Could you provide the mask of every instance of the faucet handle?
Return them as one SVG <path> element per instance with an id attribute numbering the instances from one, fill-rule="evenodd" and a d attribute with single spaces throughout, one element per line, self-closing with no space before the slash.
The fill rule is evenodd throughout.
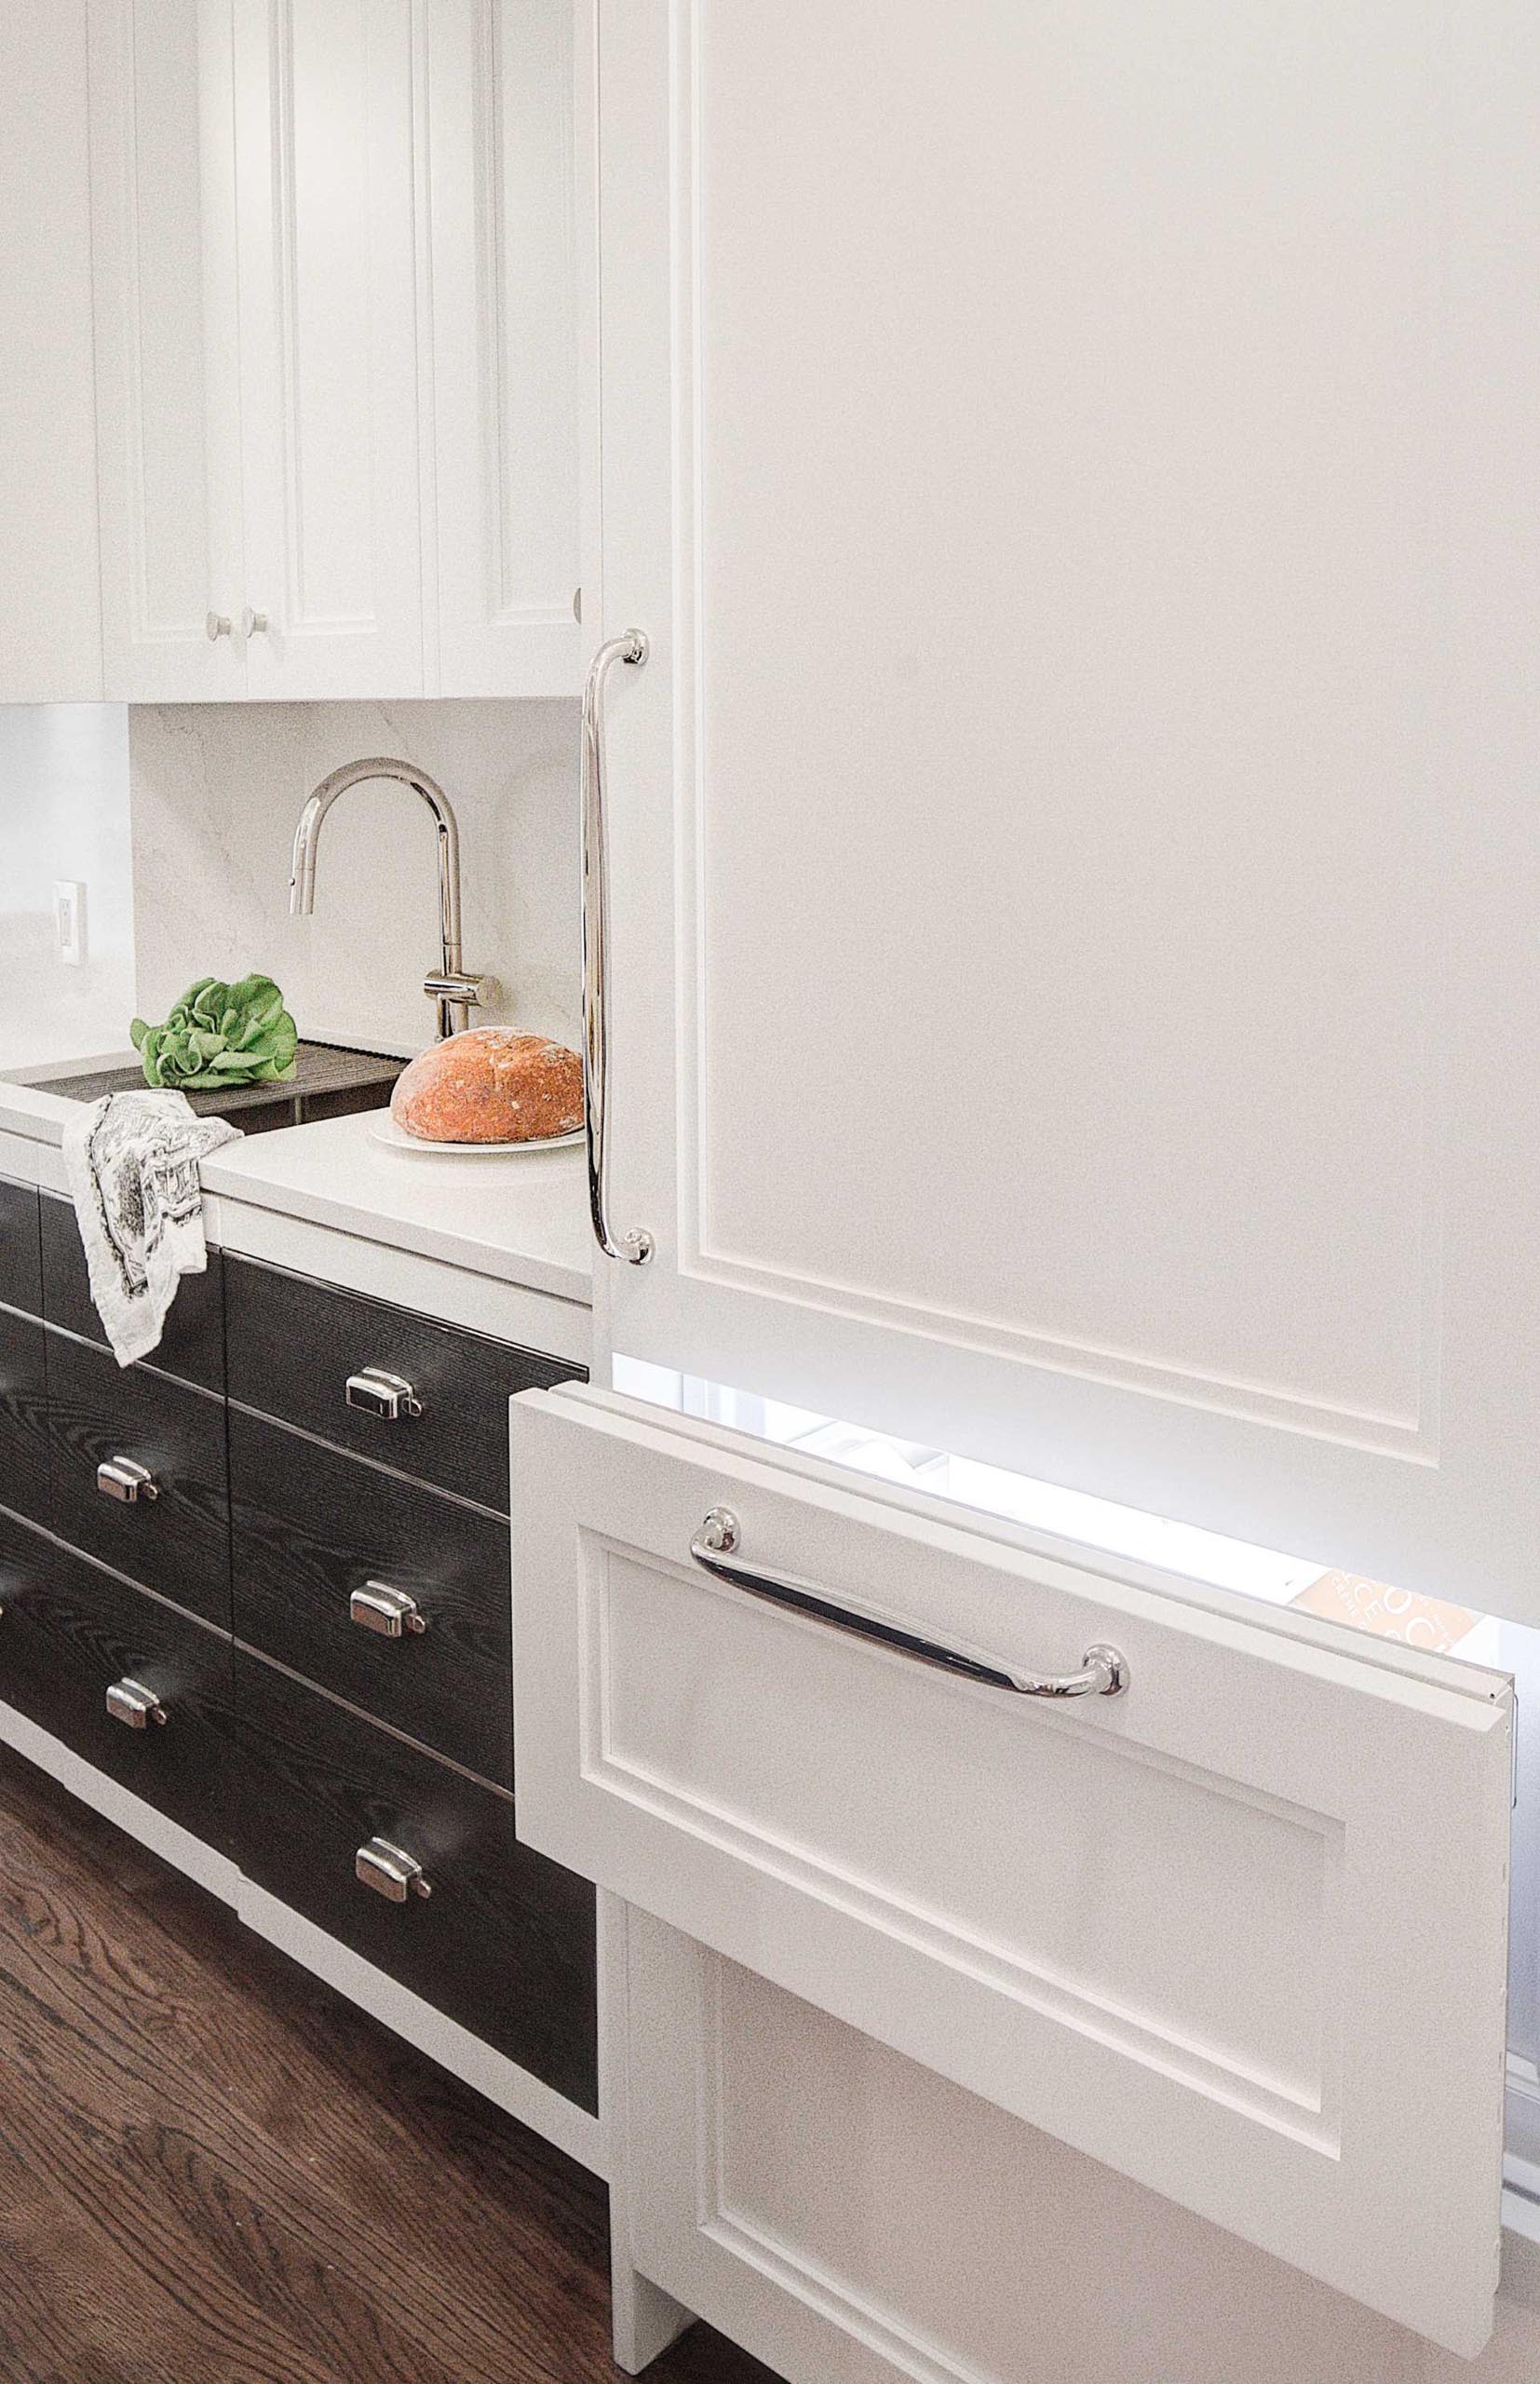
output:
<path id="1" fill-rule="evenodd" d="M 496 996 L 497 982 L 491 977 L 449 968 L 428 972 L 424 982 L 424 993 L 437 1004 L 439 1039 L 442 1041 L 468 1026 L 470 1009 L 482 1006 Z"/>
<path id="2" fill-rule="evenodd" d="M 497 981 L 493 977 L 465 971 L 433 970 L 424 980 L 424 993 L 431 999 L 465 1005 L 470 1007 L 482 1006 L 495 997 L 498 989 Z"/>

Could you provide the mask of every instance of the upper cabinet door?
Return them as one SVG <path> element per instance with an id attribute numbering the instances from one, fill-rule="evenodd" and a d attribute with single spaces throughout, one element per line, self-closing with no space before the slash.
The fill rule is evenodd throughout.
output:
<path id="1" fill-rule="evenodd" d="M 0 342 L 0 701 L 38 703 L 99 699 L 102 692 L 98 571 L 92 372 L 91 222 L 87 92 L 88 18 L 83 0 L 9 0 L 0 14 L 0 88 L 7 94 L 7 132 L 0 153 L 0 224 L 4 224 Z"/>
<path id="2" fill-rule="evenodd" d="M 246 573 L 241 621 L 250 696 L 317 698 L 422 693 L 423 596 L 419 494 L 416 206 L 412 0 L 235 0 L 235 102 Z"/>
<path id="3" fill-rule="evenodd" d="M 437 0 L 427 16 L 439 665 L 441 693 L 466 697 L 575 693 L 581 676 L 580 634 L 574 610 L 579 576 L 577 474 L 578 424 L 574 157 L 574 77 L 572 0 Z"/>
<path id="4" fill-rule="evenodd" d="M 236 698 L 245 687 L 237 617 L 242 601 L 229 8 L 211 0 L 89 0 L 91 169 L 103 680 L 106 697 L 126 701 Z"/>
<path id="5" fill-rule="evenodd" d="M 1534 1354 L 1540 1347 L 1540 745 L 1528 624 L 1540 604 L 1533 282 L 1540 270 L 1540 15 L 1519 0 L 1357 0 L 1253 15 L 1203 0 L 1088 0 L 1070 11 L 963 5 L 599 1 L 602 632 L 645 631 L 652 658 L 607 682 L 613 1225 L 654 1236 L 650 1264 L 603 1263 L 613 1347 L 1282 1549 L 1540 1621 Z"/>

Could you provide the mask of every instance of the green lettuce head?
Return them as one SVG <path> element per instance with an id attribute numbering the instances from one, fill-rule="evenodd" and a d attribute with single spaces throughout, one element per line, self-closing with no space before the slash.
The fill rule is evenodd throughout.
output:
<path id="1" fill-rule="evenodd" d="M 209 977 L 189 987 L 162 1025 L 151 1026 L 137 1017 L 130 1025 L 131 1040 L 142 1057 L 146 1083 L 153 1088 L 216 1090 L 249 1084 L 287 1080 L 294 1076 L 299 1034 L 277 985 L 265 975 L 251 975 L 231 984 Z"/>

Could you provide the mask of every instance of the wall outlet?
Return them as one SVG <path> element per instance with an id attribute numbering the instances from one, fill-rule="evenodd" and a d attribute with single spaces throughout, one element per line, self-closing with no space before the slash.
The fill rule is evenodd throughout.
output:
<path id="1" fill-rule="evenodd" d="M 54 913 L 57 956 L 62 965 L 81 966 L 85 958 L 85 885 L 77 881 L 56 881 L 53 887 Z"/>

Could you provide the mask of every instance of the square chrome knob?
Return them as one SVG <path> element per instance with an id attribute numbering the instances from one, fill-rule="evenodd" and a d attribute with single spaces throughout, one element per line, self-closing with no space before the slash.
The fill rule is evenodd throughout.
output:
<path id="1" fill-rule="evenodd" d="M 377 1836 L 358 1850 L 354 1862 L 357 1880 L 385 1899 L 396 1903 L 405 1903 L 411 1894 L 426 1899 L 432 1891 L 420 1862 L 399 1847 Z"/>
<path id="2" fill-rule="evenodd" d="M 346 1404 L 385 1420 L 421 1416 L 424 1411 L 411 1382 L 386 1370 L 371 1366 L 348 1375 L 345 1385 Z"/>
<path id="3" fill-rule="evenodd" d="M 164 1726 L 169 1718 L 167 1711 L 155 1692 L 131 1678 L 126 1677 L 108 1687 L 105 1697 L 106 1711 L 110 1716 L 131 1728 L 142 1730 L 153 1725 Z"/>
<path id="4" fill-rule="evenodd" d="M 98 1465 L 95 1483 L 100 1493 L 124 1504 L 152 1503 L 159 1497 L 159 1489 L 151 1471 L 134 1459 L 115 1456 Z"/>
<path id="5" fill-rule="evenodd" d="M 353 1623 L 378 1635 L 399 1640 L 404 1634 L 420 1635 L 428 1627 L 414 1597 L 380 1580 L 371 1579 L 361 1588 L 350 1592 L 349 1618 Z"/>

